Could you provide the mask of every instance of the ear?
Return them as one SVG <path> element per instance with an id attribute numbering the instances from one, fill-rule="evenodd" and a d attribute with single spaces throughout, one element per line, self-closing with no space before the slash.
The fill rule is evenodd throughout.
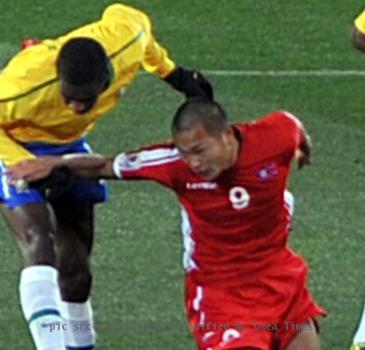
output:
<path id="1" fill-rule="evenodd" d="M 100 92 L 102 92 L 106 90 L 114 80 L 115 78 L 114 70 L 112 64 L 110 60 L 108 58 L 105 74 L 101 83 L 103 84 Z"/>
<path id="2" fill-rule="evenodd" d="M 60 57 L 58 56 L 56 60 L 55 65 L 57 77 L 61 76 L 60 75 Z"/>
<path id="3" fill-rule="evenodd" d="M 223 130 L 222 134 L 222 138 L 226 140 L 228 140 L 232 137 L 234 137 L 234 132 L 232 128 L 233 127 L 228 126 Z"/>

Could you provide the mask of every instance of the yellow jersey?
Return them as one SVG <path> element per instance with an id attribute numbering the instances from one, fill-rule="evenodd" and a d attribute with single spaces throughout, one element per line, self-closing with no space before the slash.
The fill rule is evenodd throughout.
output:
<path id="1" fill-rule="evenodd" d="M 358 30 L 365 35 L 365 11 L 364 11 L 360 13 L 361 14 L 357 16 L 354 22 L 355 25 Z"/>
<path id="2" fill-rule="evenodd" d="M 117 104 L 120 99 L 120 90 L 129 86 L 142 66 L 147 71 L 164 78 L 175 69 L 175 64 L 169 57 L 167 52 L 155 39 L 152 33 L 151 22 L 148 16 L 139 10 L 120 4 L 115 4 L 106 8 L 100 20 L 82 27 L 56 39 L 47 39 L 18 53 L 0 73 L 0 158 L 7 166 L 24 159 L 36 157 L 23 147 L 21 143 L 34 142 L 40 142 L 62 144 L 72 142 L 86 135 L 91 130 L 98 119 Z M 113 73 L 112 83 L 100 96 L 95 106 L 89 111 L 82 115 L 77 115 L 67 106 L 61 93 L 56 71 L 56 61 L 59 52 L 64 43 L 75 37 L 88 37 L 100 42 L 109 57 Z"/>

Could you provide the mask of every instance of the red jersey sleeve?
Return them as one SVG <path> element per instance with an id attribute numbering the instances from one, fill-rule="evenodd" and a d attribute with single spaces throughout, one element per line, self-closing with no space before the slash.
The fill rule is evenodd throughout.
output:
<path id="1" fill-rule="evenodd" d="M 122 153 L 116 156 L 113 163 L 114 174 L 118 177 L 127 180 L 150 180 L 155 181 L 167 187 L 172 188 L 174 187 L 174 174 L 176 167 L 180 161 L 180 156 L 176 147 L 172 144 L 166 144 L 164 145 L 157 145 L 143 148 L 137 151 Z"/>

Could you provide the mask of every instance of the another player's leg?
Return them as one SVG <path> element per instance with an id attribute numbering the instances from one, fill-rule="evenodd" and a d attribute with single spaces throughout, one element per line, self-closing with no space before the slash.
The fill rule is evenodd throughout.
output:
<path id="1" fill-rule="evenodd" d="M 52 223 L 52 213 L 45 203 L 36 203 L 16 206 L 11 209 L 8 204 L 2 203 L 0 208 L 4 216 L 10 227 L 15 234 L 16 239 L 24 260 L 24 267 L 21 273 L 19 289 L 21 306 L 26 319 L 37 350 L 64 350 L 64 344 L 61 332 L 56 331 L 60 324 L 61 318 L 59 309 L 60 295 L 57 281 L 58 277 L 58 273 L 55 267 L 55 258 L 52 237 L 55 231 L 54 223 Z M 7 198 L 10 198 L 13 188 L 9 190 Z M 13 201 L 10 205 L 15 205 Z"/>
<path id="2" fill-rule="evenodd" d="M 93 207 L 95 203 L 104 202 L 107 198 L 106 184 L 97 181 L 73 180 L 65 190 L 50 191 L 49 195 L 57 220 L 57 233 L 55 239 L 57 267 L 59 271 L 59 283 L 62 300 L 61 304 L 62 314 L 67 330 L 64 334 L 66 349 L 81 349 L 86 350 L 93 349 L 95 344 L 95 335 L 92 311 L 89 298 L 92 281 L 90 269 L 90 260 L 94 231 L 94 216 Z M 86 141 L 82 139 L 68 145 L 67 151 L 64 146 L 60 149 L 60 153 L 90 153 L 91 149 Z M 53 193 L 58 193 L 54 197 Z"/>
<path id="3" fill-rule="evenodd" d="M 350 349 L 351 350 L 365 350 L 365 304 L 364 306 L 361 318 L 356 332 L 353 339 L 353 343 Z"/>
<path id="4" fill-rule="evenodd" d="M 59 272 L 59 282 L 62 300 L 61 305 L 61 311 L 65 330 L 64 335 L 66 349 L 77 349 L 90 350 L 94 348 L 95 344 L 95 336 L 93 316 L 89 297 L 91 288 L 92 278 L 90 270 L 90 255 L 92 247 L 93 237 L 93 205 L 80 205 L 71 201 L 55 204 L 54 208 L 58 224 L 58 228 L 55 240 L 57 259 L 57 265 Z"/>

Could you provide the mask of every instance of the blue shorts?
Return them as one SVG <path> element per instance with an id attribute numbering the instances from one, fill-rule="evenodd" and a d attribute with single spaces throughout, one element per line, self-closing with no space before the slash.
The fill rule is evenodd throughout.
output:
<path id="1" fill-rule="evenodd" d="M 1 160 L 0 165 L 1 176 L 0 177 L 0 201 L 4 202 L 8 207 L 13 208 L 32 203 L 39 203 L 46 202 L 47 200 L 44 193 L 34 188 L 30 187 L 25 190 L 19 190 L 14 186 L 9 184 L 7 176 L 4 175 L 6 168 L 3 162 Z M 92 204 L 106 201 L 108 198 L 108 193 L 106 184 L 102 181 L 86 180 L 79 179 L 81 180 L 75 180 L 72 186 L 61 197 L 67 196 L 66 198 L 80 204 Z M 85 139 L 81 139 L 72 143 L 60 145 L 54 144 L 42 143 L 38 142 L 22 144 L 22 146 L 37 156 L 40 157 L 48 155 L 59 155 L 71 153 L 91 153 L 91 150 Z"/>

